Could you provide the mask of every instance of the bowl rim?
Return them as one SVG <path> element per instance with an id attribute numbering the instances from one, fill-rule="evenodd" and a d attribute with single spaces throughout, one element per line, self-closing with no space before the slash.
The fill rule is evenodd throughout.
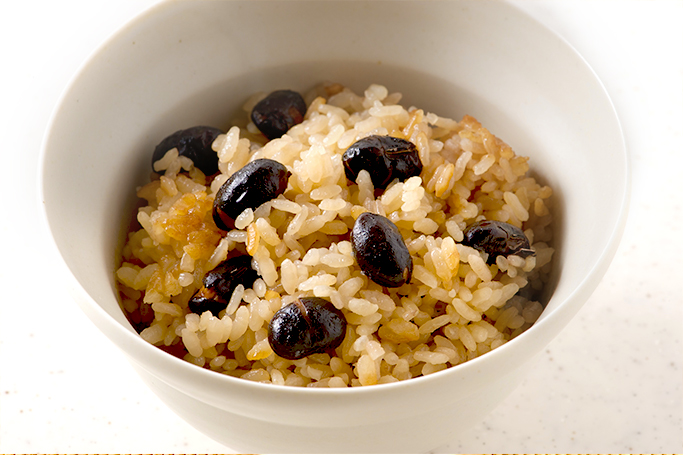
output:
<path id="1" fill-rule="evenodd" d="M 475 358 L 432 374 L 396 382 L 369 386 L 337 388 L 300 387 L 254 382 L 199 367 L 165 352 L 141 338 L 138 334 L 124 327 L 100 306 L 80 284 L 62 255 L 52 231 L 44 197 L 46 189 L 47 160 L 55 124 L 70 93 L 93 60 L 114 42 L 152 16 L 181 2 L 162 0 L 145 9 L 118 28 L 93 50 L 77 69 L 61 93 L 49 119 L 41 144 L 38 165 L 38 189 L 37 194 L 41 224 L 50 239 L 49 243 L 57 257 L 64 273 L 70 283 L 69 287 L 78 293 L 79 305 L 96 327 L 103 332 L 110 341 L 125 353 L 128 360 L 134 361 L 145 369 L 151 371 L 148 365 L 141 364 L 139 358 L 157 358 L 161 369 L 177 369 L 185 375 L 195 376 L 200 380 L 242 388 L 247 391 L 313 396 L 344 395 L 358 395 L 401 392 L 407 388 L 430 384 L 447 376 L 466 374 L 472 370 L 480 370 L 498 358 L 522 349 L 523 345 L 531 344 L 537 333 L 548 332 L 547 342 L 553 339 L 572 318 L 561 321 L 566 312 L 572 316 L 579 310 L 601 281 L 616 253 L 627 222 L 631 195 L 631 158 L 626 145 L 622 127 L 615 106 L 604 85 L 594 70 L 581 54 L 561 35 L 510 1 L 494 1 L 532 22 L 546 34 L 556 40 L 558 46 L 565 46 L 598 83 L 601 93 L 611 110 L 611 120 L 619 133 L 619 156 L 624 167 L 623 186 L 619 207 L 607 241 L 593 265 L 566 298 L 523 333 L 495 349 Z"/>

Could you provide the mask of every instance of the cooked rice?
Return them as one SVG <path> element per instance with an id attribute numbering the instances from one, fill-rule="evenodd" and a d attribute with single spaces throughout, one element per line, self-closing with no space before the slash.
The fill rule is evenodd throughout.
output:
<path id="1" fill-rule="evenodd" d="M 519 155 L 470 116 L 457 121 L 398 104 L 401 96 L 380 85 L 372 85 L 360 96 L 337 84 L 327 84 L 313 90 L 305 120 L 279 139 L 265 143 L 251 122 L 244 128 L 233 127 L 214 141 L 221 173 L 210 181 L 173 148 L 154 167 L 159 174 L 136 193 L 148 203 L 138 211 L 139 230 L 129 233 L 117 274 L 123 309 L 146 341 L 199 366 L 244 379 L 290 386 L 339 387 L 390 383 L 436 372 L 482 355 L 522 333 L 536 321 L 544 307 L 537 299 L 551 267 L 551 190 L 528 175 L 528 158 Z M 277 310 L 302 296 L 323 296 L 344 312 L 348 322 L 346 337 L 333 356 L 318 353 L 299 360 L 286 360 L 274 354 L 268 343 L 267 325 Z M 411 283 L 388 290 L 366 279 L 355 262 L 348 236 L 355 219 L 365 210 L 384 215 L 398 226 L 415 263 Z M 211 215 L 214 194 L 232 173 L 257 158 L 271 158 L 285 165 L 292 173 L 286 193 L 256 209 L 246 209 L 236 220 L 235 229 L 227 233 L 217 230 Z M 340 155 L 356 140 L 374 134 L 406 138 L 415 144 L 425 168 L 420 176 L 392 184 L 382 193 L 374 191 L 368 172 L 361 172 L 356 183 L 347 182 Z M 188 313 L 187 302 L 201 285 L 204 274 L 234 252 L 251 254 L 260 277 L 249 290 L 239 285 L 220 315 Z M 480 219 L 501 220 L 526 230 L 536 257 L 499 256 L 491 266 L 483 253 L 462 244 L 464 227 Z M 245 104 L 246 113 L 264 94 L 259 94 Z"/>

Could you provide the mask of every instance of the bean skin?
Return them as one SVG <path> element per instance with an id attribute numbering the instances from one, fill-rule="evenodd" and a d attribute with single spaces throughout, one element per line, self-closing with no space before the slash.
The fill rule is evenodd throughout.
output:
<path id="1" fill-rule="evenodd" d="M 347 178 L 355 182 L 361 170 L 368 171 L 375 188 L 384 189 L 395 179 L 403 181 L 413 176 L 420 175 L 423 167 L 418 151 L 414 144 L 406 140 L 389 136 L 372 135 L 359 140 L 350 146 L 344 153 L 342 158 Z"/>
<path id="2" fill-rule="evenodd" d="M 270 346 L 277 355 L 286 359 L 293 360 L 299 359 L 315 353 L 321 353 L 330 352 L 340 345 L 345 337 L 347 322 L 342 312 L 326 299 L 315 297 L 302 297 L 296 301 L 278 310 L 272 318 L 269 324 L 268 337 Z"/>
<path id="3" fill-rule="evenodd" d="M 373 213 L 364 212 L 355 221 L 351 234 L 351 243 L 356 261 L 364 274 L 370 279 L 376 283 L 386 287 L 399 287 L 405 283 L 409 283 L 412 275 L 413 263 L 412 258 L 404 241 L 396 225 L 387 218 Z"/>
<path id="4" fill-rule="evenodd" d="M 152 159 L 152 166 L 166 154 L 171 148 L 177 148 L 180 156 L 186 156 L 192 160 L 196 168 L 200 169 L 207 176 L 218 173 L 218 157 L 216 152 L 212 148 L 212 144 L 216 137 L 224 132 L 219 129 L 206 126 L 196 126 L 186 129 L 177 131 L 164 139 L 155 148 Z"/>
<path id="5" fill-rule="evenodd" d="M 251 114 L 251 119 L 258 129 L 270 140 L 281 137 L 293 126 L 302 122 L 306 113 L 307 107 L 303 98 L 299 93 L 291 90 L 279 90 L 271 93 L 265 98 L 255 105 Z"/>
<path id="6" fill-rule="evenodd" d="M 495 263 L 496 257 L 500 255 L 506 256 L 511 255 L 515 255 L 523 257 L 533 256 L 536 253 L 531 249 L 529 240 L 521 229 L 511 224 L 499 221 L 491 220 L 484 220 L 473 223 L 464 230 L 464 239 L 462 243 L 488 254 L 487 262 L 491 264 Z"/>
<path id="7" fill-rule="evenodd" d="M 250 288 L 258 277 L 258 273 L 251 267 L 252 257 L 248 255 L 242 255 L 227 259 L 206 274 L 203 279 L 203 286 L 193 296 L 188 303 L 188 308 L 192 313 L 201 314 L 206 311 L 210 311 L 213 315 L 217 317 L 220 311 L 225 309 L 234 290 L 240 283 L 246 288 Z"/>
<path id="8" fill-rule="evenodd" d="M 268 159 L 258 159 L 249 163 L 232 175 L 221 187 L 215 197 L 213 208 L 213 219 L 218 228 L 226 231 L 233 228 L 235 219 L 247 208 L 255 209 L 265 202 L 275 198 L 286 190 L 290 173 L 285 166 L 274 160 Z"/>

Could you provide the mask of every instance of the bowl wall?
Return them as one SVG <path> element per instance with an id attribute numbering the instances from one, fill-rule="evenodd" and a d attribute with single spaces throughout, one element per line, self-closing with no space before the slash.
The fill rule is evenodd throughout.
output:
<path id="1" fill-rule="evenodd" d="M 627 160 L 618 120 L 602 85 L 583 60 L 561 39 L 507 3 L 494 1 L 424 2 L 320 2 L 183 1 L 162 3 L 135 19 L 111 39 L 85 64 L 62 98 L 46 137 L 43 155 L 42 198 L 51 234 L 73 278 L 74 295 L 95 324 L 125 352 L 153 390 L 190 423 L 231 447 L 253 453 L 273 451 L 275 446 L 257 444 L 261 421 L 288 442 L 285 450 L 316 451 L 324 439 L 306 438 L 311 425 L 331 433 L 346 428 L 358 435 L 321 446 L 337 452 L 410 448 L 412 452 L 433 448 L 443 438 L 388 430 L 408 427 L 416 420 L 400 410 L 406 407 L 421 418 L 414 428 L 452 430 L 448 438 L 477 421 L 514 388 L 529 367 L 529 362 L 569 321 L 597 285 L 613 256 L 623 227 L 628 190 Z M 252 92 L 288 88 L 303 91 L 325 80 L 342 82 L 360 92 L 373 82 L 404 94 L 403 102 L 457 119 L 470 114 L 519 153 L 528 156 L 535 176 L 554 188 L 556 204 L 555 273 L 549 288 L 553 293 L 539 322 L 520 337 L 481 358 L 437 374 L 405 383 L 354 390 L 299 390 L 251 383 L 202 370 L 172 357 L 140 340 L 119 308 L 114 281 L 117 253 L 136 202 L 135 188 L 149 179 L 151 152 L 160 139 L 181 128 L 201 124 L 226 127 Z M 215 423 L 220 414 L 229 421 L 242 418 L 243 424 L 221 429 Z M 453 407 L 468 410 L 467 418 L 460 417 Z M 377 432 L 357 430 L 375 424 Z"/>

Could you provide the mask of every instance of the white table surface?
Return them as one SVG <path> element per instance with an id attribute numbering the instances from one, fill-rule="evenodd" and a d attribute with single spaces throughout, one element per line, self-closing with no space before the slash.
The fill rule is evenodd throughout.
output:
<path id="1" fill-rule="evenodd" d="M 515 0 L 524 9 L 566 38 L 585 58 L 601 78 L 618 111 L 632 160 L 633 196 L 628 224 L 619 250 L 603 281 L 573 322 L 548 346 L 523 384 L 466 437 L 437 451 L 456 453 L 683 452 L 682 385 L 683 274 L 678 259 L 683 251 L 681 206 L 683 195 L 683 1 Z M 117 349 L 94 327 L 60 286 L 57 264 L 39 222 L 36 181 L 40 144 L 50 115 L 63 88 L 86 57 L 113 31 L 157 0 L 119 0 L 115 2 L 79 0 L 44 1 L 24 0 L 4 3 L 0 17 L 0 150 L 3 158 L 0 279 L 3 291 L 0 321 L 0 452 L 230 452 L 227 448 L 207 438 L 170 412 L 143 384 Z"/>

